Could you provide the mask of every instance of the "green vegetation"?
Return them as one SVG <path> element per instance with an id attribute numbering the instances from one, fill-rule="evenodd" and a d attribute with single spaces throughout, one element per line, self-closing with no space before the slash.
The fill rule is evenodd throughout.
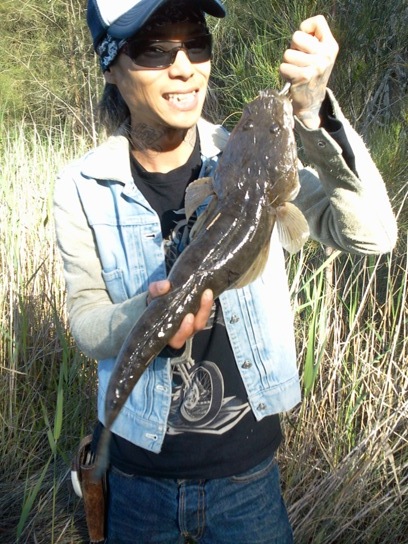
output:
<path id="1" fill-rule="evenodd" d="M 400 227 L 399 244 L 391 255 L 376 257 L 345 256 L 310 243 L 302 252 L 288 260 L 304 396 L 303 405 L 283 418 L 286 438 L 279 457 L 285 493 L 298 544 L 382 543 L 406 542 L 408 527 L 408 328 L 407 196 L 408 180 L 407 115 L 408 10 L 405 0 L 389 3 L 376 0 L 319 1 L 226 0 L 230 16 L 224 21 L 210 21 L 218 40 L 208 116 L 231 126 L 237 120 L 244 102 L 254 97 L 260 88 L 279 87 L 278 63 L 291 35 L 303 18 L 320 12 L 327 16 L 342 49 L 331 83 L 345 111 L 366 138 L 387 183 Z M 52 189 L 55 176 L 61 167 L 97 141 L 98 128 L 93 119 L 102 80 L 92 52 L 84 22 L 84 0 L 28 0 L 22 4 L 4 0 L 0 7 L 2 30 L 0 81 L 0 395 L 0 542 L 85 543 L 82 506 L 71 490 L 68 476 L 71 457 L 81 437 L 91 430 L 96 417 L 95 390 L 95 364 L 77 352 L 68 329 L 64 305 L 64 285 L 53 233 Z"/>

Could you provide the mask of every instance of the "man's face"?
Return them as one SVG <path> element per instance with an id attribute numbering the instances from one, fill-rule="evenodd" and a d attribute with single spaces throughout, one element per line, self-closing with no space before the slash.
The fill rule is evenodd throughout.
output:
<path id="1" fill-rule="evenodd" d="M 184 50 L 179 50 L 173 64 L 166 68 L 148 68 L 135 64 L 129 56 L 122 51 L 115 62 L 105 74 L 105 78 L 108 83 L 113 83 L 117 86 L 131 113 L 132 127 L 143 124 L 153 128 L 161 128 L 188 129 L 195 125 L 201 114 L 206 94 L 211 66 L 210 60 L 198 63 L 192 63 Z M 204 32 L 202 26 L 197 24 L 184 22 L 167 25 L 150 33 L 149 39 L 176 40 L 183 42 Z"/>

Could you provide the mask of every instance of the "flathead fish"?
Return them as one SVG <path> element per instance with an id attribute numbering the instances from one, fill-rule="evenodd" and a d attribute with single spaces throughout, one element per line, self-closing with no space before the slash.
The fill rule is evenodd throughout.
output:
<path id="1" fill-rule="evenodd" d="M 176 261 L 169 274 L 171 288 L 168 293 L 153 300 L 131 330 L 118 355 L 108 387 L 105 406 L 105 427 L 98 446 L 96 475 L 101 475 L 108 463 L 108 446 L 111 426 L 141 375 L 154 358 L 161 352 L 178 329 L 185 315 L 198 312 L 202 293 L 209 287 L 217 298 L 226 289 L 243 287 L 260 275 L 267 261 L 272 231 L 276 222 L 282 245 L 292 253 L 301 248 L 309 234 L 307 223 L 299 209 L 291 203 L 299 191 L 298 164 L 294 133 L 292 108 L 289 97 L 272 90 L 263 92 L 245 107 L 241 118 L 231 134 L 212 178 L 203 178 L 191 184 L 186 191 L 186 216 L 190 215 L 207 198 L 213 196 L 204 213 L 199 217 L 191 233 L 191 242 Z"/>

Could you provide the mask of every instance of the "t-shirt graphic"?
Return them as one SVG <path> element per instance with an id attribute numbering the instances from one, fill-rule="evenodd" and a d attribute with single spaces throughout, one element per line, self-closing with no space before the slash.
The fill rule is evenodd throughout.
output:
<path id="1" fill-rule="evenodd" d="M 201 337 L 187 342 L 185 351 L 183 355 L 172 360 L 173 377 L 173 394 L 167 433 L 173 435 L 186 432 L 217 434 L 223 434 L 239 423 L 243 416 L 251 410 L 248 402 L 234 394 L 226 395 L 224 377 L 219 365 L 215 362 L 210 360 L 195 360 L 192 356 L 192 347 L 195 342 L 200 342 Z M 209 323 L 209 327 L 224 328 L 212 337 L 220 339 L 226 334 L 220 306 L 217 302 L 213 307 L 212 320 L 218 314 L 218 318 L 214 326 Z M 203 333 L 198 334 L 202 337 Z"/>

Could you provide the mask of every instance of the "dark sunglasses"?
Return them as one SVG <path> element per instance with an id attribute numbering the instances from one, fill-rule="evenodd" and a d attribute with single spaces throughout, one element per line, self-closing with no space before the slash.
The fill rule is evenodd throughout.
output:
<path id="1" fill-rule="evenodd" d="M 177 54 L 181 49 L 186 53 L 191 63 L 200 63 L 205 62 L 211 59 L 212 49 L 212 38 L 211 34 L 203 34 L 184 41 L 170 40 L 161 40 L 137 39 L 126 42 L 122 48 L 122 52 L 129 56 L 134 63 L 140 66 L 148 68 L 166 68 L 170 66 L 174 63 Z"/>

